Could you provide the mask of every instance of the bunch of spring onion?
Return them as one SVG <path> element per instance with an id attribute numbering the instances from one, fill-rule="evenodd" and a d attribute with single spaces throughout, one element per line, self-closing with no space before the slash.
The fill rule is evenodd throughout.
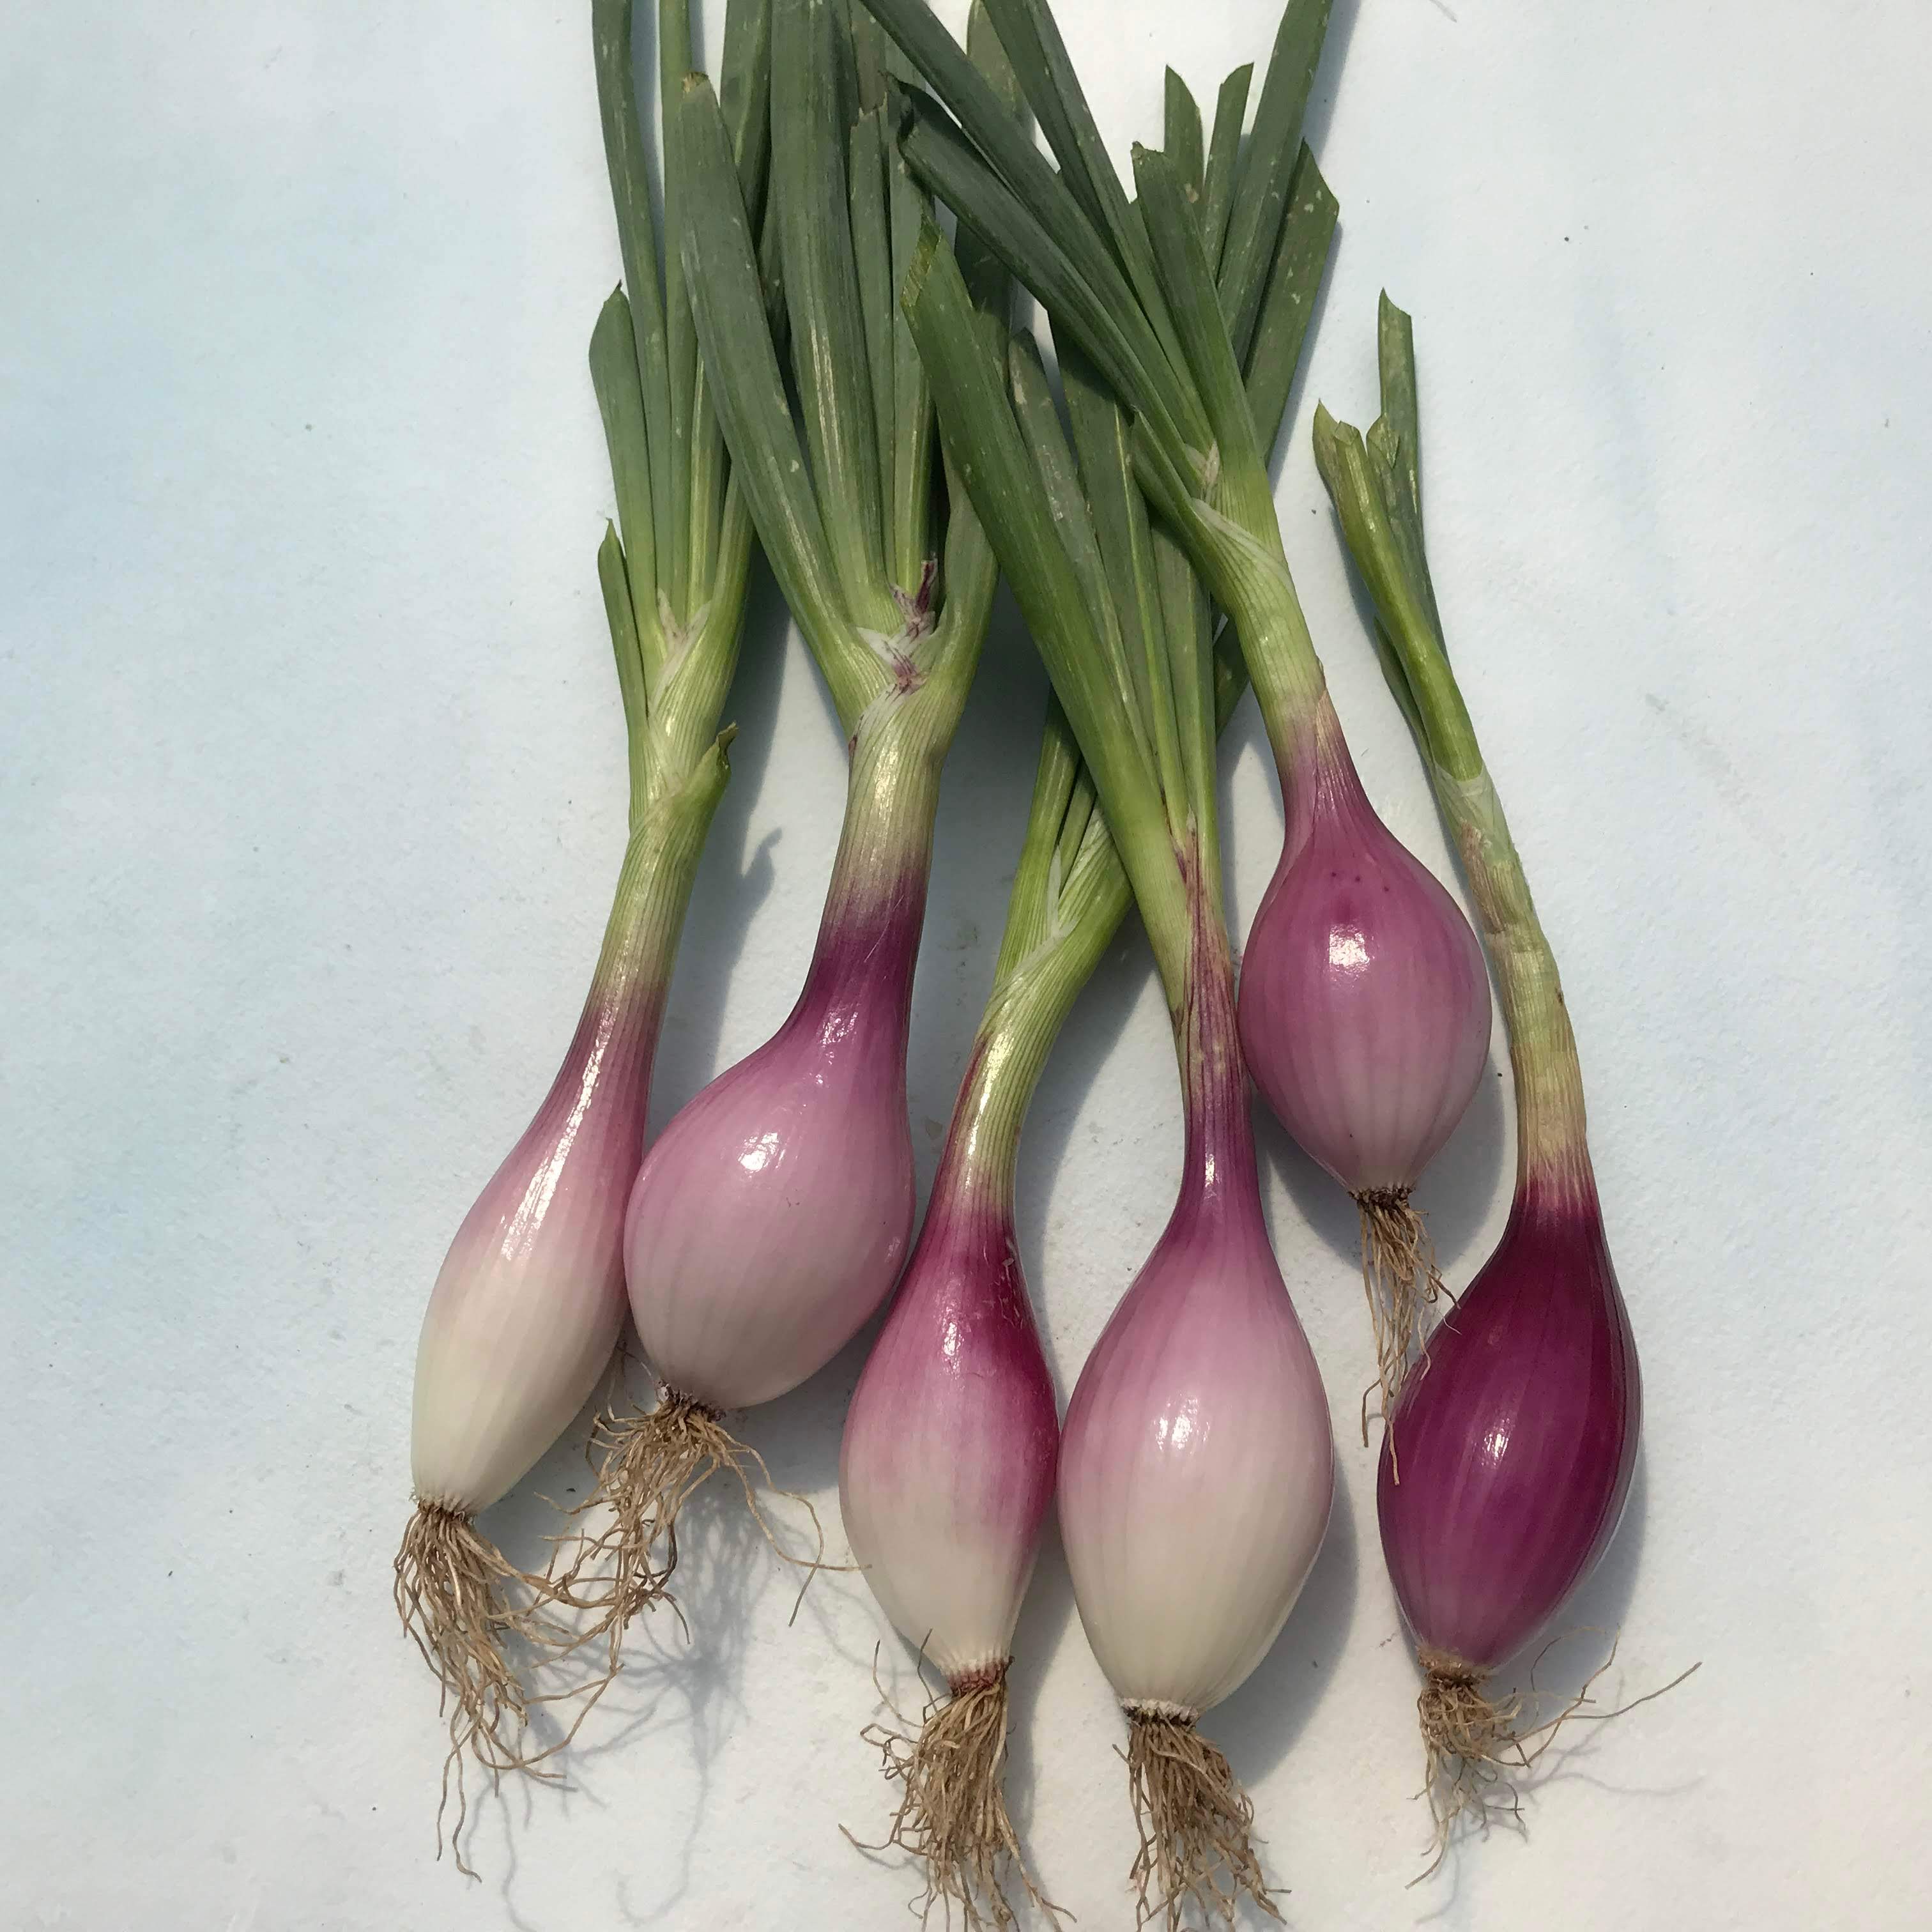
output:
<path id="1" fill-rule="evenodd" d="M 915 174 L 992 248 L 1049 311 L 1058 339 L 1076 342 L 1131 412 L 1136 474 L 1238 632 L 1277 762 L 1286 816 L 1282 856 L 1244 952 L 1239 1022 L 1247 1061 L 1273 1107 L 1305 1150 L 1348 1189 L 1360 1210 L 1363 1258 L 1384 1412 L 1394 1399 L 1412 1349 L 1419 1294 L 1433 1292 L 1434 1260 L 1409 1193 L 1472 1098 L 1487 1054 L 1490 994 L 1478 944 L 1450 896 L 1378 819 L 1358 779 L 1287 568 L 1256 422 L 1240 377 L 1277 266 L 1271 242 L 1283 203 L 1301 194 L 1312 166 L 1298 131 L 1330 14 L 1328 0 L 1288 0 L 1250 136 L 1240 142 L 1246 70 L 1223 87 L 1198 201 L 1188 199 L 1195 150 L 1135 153 L 1136 202 L 1115 176 L 1046 0 L 987 0 L 988 8 L 1060 166 L 1056 172 L 1020 133 L 922 0 L 864 0 L 951 112 L 920 96 L 900 145 Z"/>
<path id="2" fill-rule="evenodd" d="M 608 529 L 597 558 L 629 738 L 630 836 L 591 989 L 560 1071 L 537 1114 L 463 1221 L 438 1276 L 422 1332 L 416 1375 L 412 1454 L 416 1506 L 395 1564 L 397 1608 L 444 1690 L 459 1805 L 465 1752 L 494 1772 L 536 1762 L 522 1743 L 528 1697 L 505 1640 L 554 1653 L 574 1641 L 554 1612 L 558 1580 L 519 1570 L 474 1522 L 518 1482 L 565 1430 L 608 1369 L 623 1319 L 623 1216 L 642 1155 L 652 1062 L 674 956 L 704 841 L 729 773 L 718 717 L 735 665 L 748 566 L 751 526 L 689 340 L 676 265 L 662 292 L 632 70 L 630 0 L 596 0 L 593 15 L 596 70 L 625 273 L 592 333 L 590 364 L 607 433 L 621 530 Z M 732 151 L 746 197 L 756 207 L 765 178 L 768 42 L 762 0 L 734 0 L 728 32 Z M 682 10 L 667 9 L 664 26 L 676 73 L 686 63 Z"/>
<path id="3" fill-rule="evenodd" d="M 1222 902 L 1215 790 L 1216 694 L 1206 597 L 1177 547 L 1151 527 L 1133 478 L 1131 422 L 1098 374 L 1070 350 L 1060 357 L 1072 436 L 1064 435 L 1030 338 L 1016 338 L 1003 369 L 976 326 L 957 264 L 935 227 L 927 229 L 903 297 L 938 404 L 942 435 L 1014 588 L 1081 751 L 1156 956 L 1174 1032 L 1186 1128 L 1180 1196 L 1164 1233 L 1083 1367 L 1068 1409 L 1059 1468 L 1060 1525 L 1084 1628 L 1130 1719 L 1129 1774 L 1142 1846 L 1133 1870 L 1143 1917 L 1163 1910 L 1177 1924 L 1184 1900 L 1268 1896 L 1249 1835 L 1252 1814 L 1225 1759 L 1196 1730 L 1200 1714 L 1239 1686 L 1269 1648 L 1316 1558 L 1332 1502 L 1333 1460 L 1328 1408 L 1316 1366 L 1270 1246 L 1261 1203 Z"/>
<path id="4" fill-rule="evenodd" d="M 1435 1331 L 1395 1414 L 1403 1466 L 1400 1484 L 1385 1447 L 1378 1492 L 1381 1530 L 1389 1572 L 1426 1680 L 1418 1702 L 1439 1854 L 1458 1816 L 1514 1808 L 1508 1772 L 1528 1767 L 1528 1738 L 1551 1736 L 1554 1725 L 1525 1725 L 1520 1700 L 1492 1699 L 1484 1681 L 1541 1632 L 1600 1558 L 1618 1524 L 1638 1448 L 1642 1396 L 1636 1346 L 1610 1254 L 1587 1143 L 1581 1070 L 1555 962 L 1450 663 L 1424 545 L 1419 476 L 1419 421 L 1411 321 L 1384 297 L 1379 318 L 1382 413 L 1366 436 L 1318 411 L 1316 454 L 1352 554 L 1375 601 L 1382 668 L 1413 735 L 1469 884 L 1508 1025 L 1518 1117 L 1518 1169 L 1512 1210 L 1499 1245 Z"/>
<path id="5" fill-rule="evenodd" d="M 928 1902 L 958 1902 L 968 1923 L 1011 1922 L 1000 1880 L 1010 1863 L 1034 1898 L 1003 1796 L 1009 1652 L 1052 1488 L 1060 1438 L 1051 1381 L 1031 1313 L 1014 1226 L 1015 1180 L 1024 1117 L 1054 1038 L 1128 909 L 1131 890 L 1063 710 L 1053 701 L 992 991 L 972 1048 L 919 1240 L 888 1318 L 854 1394 L 843 1438 L 840 1492 L 848 1536 L 862 1574 L 896 1627 L 944 1676 L 947 1692 L 912 1742 L 875 1733 L 904 1790 L 892 1839 L 926 1861 Z M 1249 361 L 1250 403 L 1271 442 L 1281 420 L 1336 218 L 1336 205 L 1311 165 L 1282 224 L 1281 273 Z M 1199 114 L 1178 76 L 1168 75 L 1168 146 L 1199 154 Z M 1004 63 L 982 6 L 976 3 L 969 25 L 968 54 L 998 87 Z M 1217 730 L 1244 686 L 1234 658 L 1222 654 L 1215 664 Z M 1130 596 L 1126 623 L 1165 621 Z M 1127 554 L 1144 563 L 1153 550 L 1130 541 Z M 979 248 L 969 230 L 959 238 L 962 258 Z"/>
<path id="6" fill-rule="evenodd" d="M 714 1471 L 733 1470 L 752 1496 L 755 1454 L 725 1428 L 723 1416 L 783 1396 L 830 1360 L 884 1300 L 904 1266 L 914 1215 L 914 1176 L 905 1087 L 908 1022 L 943 759 L 959 720 L 986 633 L 997 573 L 991 550 L 962 495 L 937 523 L 932 405 L 918 357 L 892 302 L 928 206 L 885 140 L 885 78 L 875 61 L 860 63 L 838 0 L 775 0 L 771 35 L 773 271 L 783 281 L 799 416 L 793 416 L 767 309 L 730 119 L 702 76 L 684 76 L 675 118 L 681 189 L 674 213 L 698 344 L 740 486 L 766 555 L 826 682 L 849 740 L 850 772 L 844 825 L 814 954 L 796 1007 L 770 1040 L 715 1079 L 663 1130 L 632 1190 L 622 1247 L 631 1309 L 659 1395 L 649 1411 L 608 1416 L 598 1492 L 612 1516 L 597 1545 L 613 1648 L 632 1614 L 662 1598 L 677 1557 L 680 1511 Z"/>

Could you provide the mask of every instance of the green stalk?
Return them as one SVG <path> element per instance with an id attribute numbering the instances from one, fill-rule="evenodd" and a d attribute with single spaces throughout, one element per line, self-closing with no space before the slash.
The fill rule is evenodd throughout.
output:
<path id="1" fill-rule="evenodd" d="M 1315 433 L 1317 464 L 1337 512 L 1348 548 L 1377 608 L 1377 646 L 1385 676 L 1412 731 L 1466 878 L 1507 1022 L 1519 1112 L 1519 1176 L 1574 1166 L 1585 1154 L 1586 1121 L 1580 1061 L 1554 956 L 1537 915 L 1523 868 L 1448 655 L 1425 550 L 1420 499 L 1419 412 L 1411 320 L 1383 295 L 1379 314 L 1382 413 L 1366 436 L 1318 409 Z"/>
<path id="2" fill-rule="evenodd" d="M 694 363 L 680 376 L 676 332 L 666 326 L 668 287 L 660 284 L 644 146 L 632 75 L 634 16 L 630 0 L 593 0 L 593 44 L 609 170 L 626 281 L 607 302 L 592 333 L 590 359 L 608 446 L 619 517 L 599 547 L 598 568 L 627 722 L 633 834 L 652 813 L 683 799 L 718 738 L 718 718 L 735 666 L 749 565 L 751 526 Z M 734 164 L 744 168 L 743 192 L 762 202 L 766 146 L 752 130 L 766 120 L 770 67 L 767 0 L 733 0 L 727 22 L 728 82 L 736 109 Z M 688 8 L 674 3 L 660 23 L 660 44 L 672 56 L 688 44 Z M 665 172 L 673 207 L 680 206 L 688 183 L 673 152 Z M 683 448 L 680 462 L 670 460 L 672 443 Z"/>
<path id="3" fill-rule="evenodd" d="M 957 121 L 915 104 L 900 138 L 909 165 L 1046 305 L 1058 330 L 1078 342 L 1134 416 L 1140 478 L 1238 632 L 1286 788 L 1303 772 L 1319 736 L 1340 741 L 1322 674 L 1286 563 L 1254 412 L 1244 397 L 1275 302 L 1310 304 L 1305 250 L 1282 250 L 1289 232 L 1321 238 L 1316 259 L 1324 255 L 1334 209 L 1300 140 L 1300 124 L 1329 16 L 1329 0 L 1288 0 L 1246 154 L 1237 154 L 1239 106 L 1246 94 L 1238 74 L 1224 92 L 1215 147 L 1190 200 L 1196 142 L 1182 112 L 1180 158 L 1143 158 L 1140 202 L 1130 209 L 1091 132 L 1092 118 L 1042 0 L 988 0 L 1000 32 L 1028 34 L 1041 56 L 1019 70 L 1061 169 L 1058 177 L 992 124 L 992 101 L 921 0 L 864 0 Z M 1275 369 L 1267 387 L 1285 398 L 1286 384 Z"/>
<path id="4" fill-rule="evenodd" d="M 1051 698 L 1030 812 L 993 981 L 955 1107 L 934 1200 L 944 1190 L 969 1191 L 1011 1208 L 1024 1121 L 1054 1040 L 1133 904 L 1132 889 L 1096 801 L 1076 740 L 1057 698 Z M 1212 719 L 1218 736 L 1246 686 L 1232 661 L 1217 662 Z"/>
<path id="5" fill-rule="evenodd" d="M 1204 173 L 1202 216 L 1203 236 L 1208 260 L 1220 268 L 1238 164 L 1240 137 L 1252 72 L 1252 64 L 1244 64 L 1234 70 L 1223 82 L 1220 91 Z"/>
<path id="6" fill-rule="evenodd" d="M 772 88 L 771 191 L 765 230 L 778 238 L 776 256 L 760 251 L 726 118 L 702 75 L 687 79 L 677 111 L 676 141 L 684 184 L 679 240 L 698 345 L 749 515 L 836 704 L 854 754 L 837 894 L 849 885 L 847 865 L 925 876 L 940 764 L 959 718 L 986 630 L 996 574 L 992 555 L 963 488 L 950 489 L 943 572 L 930 549 L 935 448 L 930 398 L 892 299 L 898 256 L 924 199 L 880 136 L 886 80 L 872 41 L 855 46 L 845 0 L 775 0 L 770 32 Z M 1007 284 L 999 277 L 976 321 L 1003 331 Z M 784 328 L 775 326 L 769 302 L 770 271 L 783 276 Z"/>
<path id="7" fill-rule="evenodd" d="M 937 229 L 928 224 L 901 296 L 938 404 L 943 438 L 955 464 L 968 478 L 974 502 L 1016 592 L 1094 779 L 1160 962 L 1171 1006 L 1185 1004 L 1188 910 L 1172 844 L 1165 801 L 1132 700 L 1124 695 L 1119 652 L 1107 642 L 1094 603 L 1094 578 L 1076 568 L 1069 544 L 1097 550 L 1099 539 L 1082 524 L 1076 493 L 1050 494 L 1048 479 L 1065 458 L 1053 442 L 1057 429 L 1022 406 L 1035 441 L 1030 447 L 1007 394 L 1002 365 L 976 324 L 957 264 Z M 1074 538 L 1062 539 L 1055 510 L 1072 526 Z"/>

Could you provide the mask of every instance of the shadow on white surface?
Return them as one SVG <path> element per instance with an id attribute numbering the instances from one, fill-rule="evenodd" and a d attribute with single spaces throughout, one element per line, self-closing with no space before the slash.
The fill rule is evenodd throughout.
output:
<path id="1" fill-rule="evenodd" d="M 1346 1486 L 1338 1482 L 1330 1522 L 1312 1570 L 1282 1632 L 1258 1667 L 1231 1698 L 1204 1715 L 1202 1730 L 1222 1749 L 1243 1786 L 1252 1789 L 1287 1756 L 1331 1688 L 1354 1613 L 1358 1590 L 1360 1554 L 1353 1508 Z M 1276 1800 L 1257 1811 L 1256 1847 L 1270 1884 L 1292 1894 L 1302 1822 L 1296 1806 Z M 1251 1905 L 1246 1910 L 1256 1924 L 1266 1921 Z M 1288 1912 L 1288 1900 L 1276 1900 Z"/>

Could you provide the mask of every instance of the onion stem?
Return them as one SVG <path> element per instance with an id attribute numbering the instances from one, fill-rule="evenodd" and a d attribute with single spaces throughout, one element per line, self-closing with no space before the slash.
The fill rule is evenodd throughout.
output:
<path id="1" fill-rule="evenodd" d="M 1351 553 L 1376 602 L 1377 647 L 1386 680 L 1413 732 L 1442 814 L 1465 872 L 1507 1022 L 1519 1114 L 1519 1181 L 1534 1172 L 1588 1180 L 1585 1108 L 1579 1055 L 1553 953 L 1538 917 L 1526 874 L 1449 658 L 1424 547 L 1420 492 L 1419 416 L 1412 320 L 1383 295 L 1378 314 L 1382 412 L 1366 436 L 1318 408 L 1315 430 L 1316 455 Z"/>

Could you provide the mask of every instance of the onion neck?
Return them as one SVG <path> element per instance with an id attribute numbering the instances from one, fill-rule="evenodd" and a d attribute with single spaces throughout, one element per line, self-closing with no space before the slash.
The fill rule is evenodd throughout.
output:
<path id="1" fill-rule="evenodd" d="M 1175 526 L 1192 561 L 1234 625 L 1276 761 L 1292 828 L 1304 803 L 1306 785 L 1324 741 L 1342 746 L 1340 724 L 1327 698 L 1325 678 L 1287 564 L 1266 470 L 1252 446 L 1241 452 L 1222 448 L 1223 470 L 1207 498 L 1190 496 Z"/>
<path id="2" fill-rule="evenodd" d="M 1189 898 L 1192 917 L 1185 998 L 1175 1021 L 1174 1034 L 1183 1095 L 1185 1136 L 1180 1190 L 1174 1218 L 1224 1226 L 1237 1220 L 1261 1225 L 1262 1214 L 1246 1071 L 1239 1044 L 1233 959 L 1215 895 L 1196 871 L 1190 870 Z"/>
<path id="3" fill-rule="evenodd" d="M 1378 647 L 1385 676 L 1414 737 L 1466 876 L 1506 1020 L 1518 1107 L 1518 1197 L 1594 1204 L 1580 1064 L 1553 955 L 1538 920 L 1526 877 L 1448 654 L 1424 547 L 1412 349 L 1406 318 L 1384 298 L 1380 343 L 1384 412 L 1366 437 L 1317 409 L 1315 455 L 1352 555 L 1376 602 Z"/>
<path id="4" fill-rule="evenodd" d="M 957 716 L 956 707 L 921 705 L 918 688 L 884 694 L 862 716 L 852 740 L 847 802 L 840 841 L 808 977 L 789 1024 L 810 1026 L 827 1046 L 860 1037 L 892 1051 L 902 1079 L 912 986 L 926 901 L 942 763 Z"/>
<path id="5" fill-rule="evenodd" d="M 641 818 L 629 838 L 590 988 L 551 1093 L 526 1136 L 554 1138 L 569 1119 L 581 1120 L 592 1105 L 626 1110 L 632 1125 L 625 1129 L 640 1150 L 653 1058 L 680 940 L 705 840 L 730 774 L 722 739 L 700 755 L 680 788 L 664 795 Z"/>
<path id="6" fill-rule="evenodd" d="M 1553 953 L 1539 923 L 1525 874 L 1492 780 L 1479 761 L 1474 776 L 1462 778 L 1432 764 L 1431 774 L 1440 806 L 1468 880 L 1479 929 L 1494 972 L 1507 1025 L 1518 1114 L 1518 1189 L 1534 1182 L 1570 1192 L 1594 1193 L 1586 1145 L 1586 1119 L 1580 1060 Z"/>

